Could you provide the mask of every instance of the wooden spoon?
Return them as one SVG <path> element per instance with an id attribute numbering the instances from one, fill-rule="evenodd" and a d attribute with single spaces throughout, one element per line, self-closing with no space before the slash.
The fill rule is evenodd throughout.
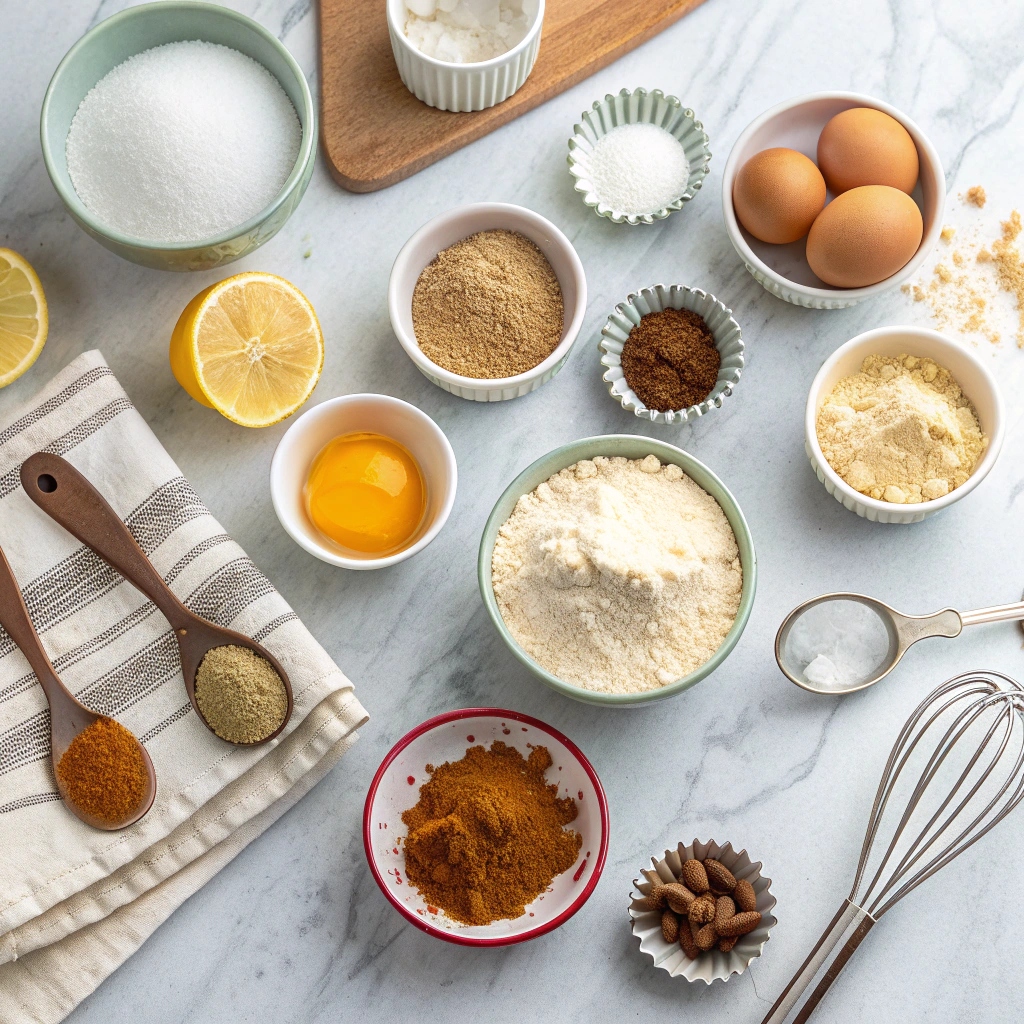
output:
<path id="1" fill-rule="evenodd" d="M 231 644 L 248 649 L 267 661 L 281 678 L 287 694 L 287 711 L 281 724 L 273 733 L 253 743 L 237 745 L 254 746 L 271 741 L 285 728 L 293 710 L 292 688 L 287 674 L 275 657 L 261 645 L 243 634 L 221 627 L 190 611 L 172 592 L 119 517 L 93 485 L 68 462 L 53 453 L 39 452 L 29 457 L 22 465 L 20 475 L 25 492 L 48 515 L 113 567 L 155 604 L 172 626 L 178 644 L 184 681 L 189 699 L 200 720 L 213 732 L 203 716 L 195 697 L 195 679 L 200 663 L 211 649 Z"/>
<path id="2" fill-rule="evenodd" d="M 58 790 L 69 810 L 90 826 L 104 830 L 118 830 L 133 824 L 144 816 L 153 804 L 156 792 L 156 778 L 153 764 L 144 746 L 133 736 L 144 762 L 148 779 L 146 792 L 138 807 L 125 819 L 114 822 L 94 816 L 75 804 L 69 796 L 56 770 L 60 759 L 76 736 L 102 717 L 81 704 L 56 674 L 30 619 L 16 580 L 4 553 L 0 549 L 0 624 L 25 656 L 38 679 L 49 704 L 51 724 L 51 756 Z"/>

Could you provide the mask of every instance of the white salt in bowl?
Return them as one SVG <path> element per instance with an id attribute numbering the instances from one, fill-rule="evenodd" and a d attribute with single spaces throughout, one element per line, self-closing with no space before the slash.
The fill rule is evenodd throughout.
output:
<path id="1" fill-rule="evenodd" d="M 874 329 L 857 336 L 838 348 L 823 364 L 812 382 L 805 410 L 805 449 L 815 473 L 830 494 L 846 508 L 871 522 L 905 524 L 919 522 L 967 497 L 985 478 L 997 461 L 1003 441 L 1005 416 L 1002 398 L 993 376 L 973 351 L 934 330 L 908 326 L 892 326 Z M 967 481 L 941 498 L 914 504 L 896 504 L 872 498 L 855 490 L 834 471 L 821 451 L 816 432 L 817 414 L 839 380 L 860 372 L 864 359 L 870 355 L 897 356 L 901 354 L 930 358 L 950 372 L 974 407 L 982 430 L 990 440 L 987 448 Z"/>
<path id="2" fill-rule="evenodd" d="M 296 209 L 312 176 L 316 150 L 315 112 L 310 91 L 300 67 L 282 43 L 264 27 L 248 17 L 217 4 L 168 0 L 129 8 L 97 24 L 70 49 L 57 68 L 45 93 L 40 116 L 40 135 L 44 164 L 56 191 L 73 219 L 96 241 L 123 258 L 150 268 L 176 271 L 207 270 L 228 264 L 254 251 L 276 234 Z M 288 178 L 270 205 L 249 220 L 215 236 L 193 242 L 159 242 L 125 235 L 102 222 L 79 198 L 67 169 L 66 142 L 70 126 L 84 96 L 110 71 L 130 57 L 159 45 L 196 39 L 228 46 L 252 58 L 276 78 L 295 109 L 302 130 L 299 151 Z"/>
<path id="3" fill-rule="evenodd" d="M 480 402 L 504 401 L 528 394 L 554 377 L 563 366 L 580 331 L 587 305 L 587 283 L 582 263 L 568 238 L 552 223 L 537 213 L 516 205 L 500 203 L 477 203 L 453 209 L 439 215 L 420 228 L 401 249 L 393 266 L 388 285 L 388 307 L 392 327 L 403 349 L 420 371 L 435 385 L 459 397 Z M 421 273 L 440 251 L 477 232 L 502 229 L 518 232 L 535 243 L 547 259 L 558 279 L 564 302 L 563 333 L 558 344 L 548 357 L 527 372 L 505 378 L 473 378 L 451 372 L 430 360 L 417 344 L 412 319 L 412 296 Z"/>
<path id="4" fill-rule="evenodd" d="M 937 243 L 941 230 L 946 191 L 944 174 L 939 153 L 915 121 L 887 103 L 862 94 L 847 92 L 826 92 L 786 100 L 759 116 L 740 134 L 728 158 L 723 175 L 722 194 L 723 209 L 728 237 L 751 275 L 770 293 L 788 302 L 815 309 L 836 309 L 848 307 L 893 289 L 914 274 Z M 758 152 L 773 147 L 789 147 L 816 161 L 817 142 L 824 125 L 837 114 L 853 107 L 870 107 L 880 110 L 900 122 L 913 139 L 919 155 L 919 181 L 911 195 L 922 211 L 924 234 L 916 254 L 900 271 L 883 281 L 863 288 L 843 289 L 828 285 L 815 276 L 806 259 L 806 238 L 786 245 L 773 245 L 754 238 L 738 222 L 732 200 L 734 180 L 741 167 Z"/>
<path id="5" fill-rule="evenodd" d="M 539 51 L 546 0 L 539 0 L 527 34 L 515 47 L 488 61 L 458 64 L 428 56 L 415 47 L 405 34 L 406 7 L 405 0 L 386 0 L 388 29 L 395 60 L 402 81 L 413 95 L 426 104 L 441 110 L 461 112 L 476 111 L 492 107 L 512 96 L 525 83 L 533 68 Z"/>
<path id="6" fill-rule="evenodd" d="M 323 561 L 346 569 L 365 570 L 385 568 L 405 560 L 420 552 L 438 535 L 453 508 L 457 486 L 457 463 L 448 439 L 432 419 L 414 406 L 388 395 L 356 394 L 332 399 L 307 410 L 291 425 L 279 443 L 271 464 L 270 485 L 273 508 L 283 528 L 301 548 Z M 377 557 L 346 551 L 324 537 L 311 521 L 305 507 L 304 489 L 313 460 L 328 442 L 341 435 L 364 431 L 377 433 L 397 441 L 411 453 L 421 469 L 427 492 L 427 506 L 413 543 L 393 554 Z"/>
<path id="7" fill-rule="evenodd" d="M 364 806 L 363 843 L 371 873 L 387 900 L 410 924 L 440 939 L 462 946 L 491 947 L 518 943 L 544 935 L 568 921 L 590 898 L 604 869 L 609 839 L 609 812 L 603 788 L 595 770 L 576 745 L 548 724 L 511 710 L 472 708 L 449 712 L 426 721 L 404 736 L 388 753 L 371 782 Z M 425 766 L 460 760 L 470 745 L 488 746 L 498 739 L 528 757 L 532 746 L 546 746 L 554 761 L 545 778 L 559 787 L 559 795 L 572 797 L 577 803 L 578 817 L 567 828 L 580 833 L 583 842 L 575 865 L 554 879 L 548 889 L 526 908 L 524 915 L 514 920 L 500 920 L 484 926 L 465 925 L 430 906 L 407 881 L 402 843 L 407 830 L 400 817 L 419 800 L 419 787 L 429 779 Z"/>
<path id="8" fill-rule="evenodd" d="M 570 172 L 575 179 L 575 190 L 583 195 L 584 202 L 600 216 L 608 218 L 614 223 L 649 224 L 667 217 L 695 197 L 708 173 L 711 156 L 708 136 L 692 109 L 684 108 L 680 100 L 657 89 L 650 92 L 640 88 L 632 91 L 625 89 L 594 103 L 592 109 L 583 113 L 569 141 L 568 163 Z M 619 125 L 638 123 L 651 124 L 667 130 L 678 142 L 690 167 L 686 187 L 674 201 L 653 213 L 641 214 L 628 213 L 615 209 L 597 191 L 591 179 L 591 158 L 598 141 Z"/>
<path id="9" fill-rule="evenodd" d="M 751 961 L 761 954 L 777 921 L 771 912 L 777 902 L 770 891 L 771 880 L 761 875 L 761 862 L 752 862 L 745 849 L 736 853 L 729 842 L 722 846 L 713 841 L 702 843 L 696 839 L 689 846 L 679 843 L 675 850 L 666 850 L 663 859 L 652 858 L 653 869 L 642 869 L 643 881 L 635 879 L 634 885 L 643 897 L 656 885 L 678 881 L 683 861 L 694 858 L 701 860 L 709 857 L 719 861 L 739 880 L 749 880 L 756 893 L 756 907 L 763 917 L 757 929 L 740 938 L 728 954 L 714 948 L 691 961 L 677 943 L 666 943 L 661 930 L 661 912 L 647 910 L 639 904 L 639 897 L 631 896 L 629 912 L 633 933 L 640 941 L 640 951 L 651 958 L 655 967 L 666 971 L 671 977 L 681 977 L 689 981 L 701 981 L 708 985 L 717 980 L 728 981 L 731 976 L 744 973 Z"/>
<path id="10" fill-rule="evenodd" d="M 757 565 L 751 532 L 738 503 L 720 478 L 706 466 L 684 451 L 666 442 L 638 435 L 606 435 L 577 440 L 554 450 L 531 464 L 510 483 L 496 503 L 485 525 L 479 548 L 477 568 L 478 582 L 485 608 L 494 626 L 514 657 L 544 684 L 564 695 L 585 703 L 608 707 L 633 707 L 673 697 L 695 685 L 719 668 L 738 643 L 752 610 L 756 589 Z M 642 459 L 652 453 L 664 464 L 676 464 L 692 480 L 719 503 L 736 538 L 743 575 L 742 589 L 736 618 L 721 645 L 709 660 L 685 676 L 657 689 L 636 693 L 613 693 L 591 690 L 559 678 L 540 665 L 518 642 L 505 624 L 494 592 L 492 578 L 492 556 L 498 532 L 508 519 L 520 497 L 529 493 L 557 472 L 580 461 L 600 456 Z"/>
<path id="11" fill-rule="evenodd" d="M 681 285 L 665 286 L 659 284 L 628 296 L 624 302 L 617 305 L 602 329 L 599 345 L 601 365 L 606 368 L 602 377 L 612 398 L 641 420 L 662 424 L 682 424 L 700 417 L 721 406 L 739 382 L 744 364 L 744 346 L 739 325 L 728 308 L 714 296 L 701 290 Z M 669 309 L 689 309 L 702 317 L 711 331 L 721 358 L 717 381 L 709 396 L 703 402 L 685 409 L 664 412 L 648 408 L 628 385 L 621 364 L 621 354 L 630 333 L 644 315 Z"/>

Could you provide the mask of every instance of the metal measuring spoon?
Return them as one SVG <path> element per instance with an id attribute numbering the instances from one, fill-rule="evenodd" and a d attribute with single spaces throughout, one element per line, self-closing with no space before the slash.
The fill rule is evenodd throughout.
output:
<path id="1" fill-rule="evenodd" d="M 810 692 L 825 694 L 849 693 L 864 689 L 880 681 L 894 669 L 908 649 L 919 640 L 937 636 L 956 638 L 965 626 L 992 622 L 1024 619 L 1024 601 L 1010 604 L 964 612 L 948 608 L 925 616 L 909 616 L 899 612 L 877 599 L 854 593 L 834 593 L 815 598 L 801 604 L 788 615 L 779 628 L 775 643 L 775 656 L 780 668 L 790 681 Z M 792 633 L 798 621 L 807 611 L 834 601 L 837 616 L 855 614 L 853 603 L 868 609 L 877 617 L 879 626 L 887 633 L 887 649 L 875 665 L 863 673 L 863 678 L 826 685 L 808 681 L 804 673 L 808 665 L 799 663 L 793 650 Z"/>
<path id="2" fill-rule="evenodd" d="M 137 809 L 123 820 L 113 822 L 94 816 L 76 805 L 70 798 L 56 770 L 59 762 L 75 737 L 102 717 L 81 704 L 57 675 L 45 651 L 30 619 L 17 582 L 4 554 L 0 549 L 0 624 L 26 657 L 46 696 L 50 710 L 51 756 L 57 788 L 67 808 L 89 826 L 105 830 L 117 830 L 127 827 L 142 818 L 153 804 L 156 792 L 156 779 L 153 764 L 144 746 L 133 736 L 141 754 L 147 772 L 147 789 Z"/>
<path id="3" fill-rule="evenodd" d="M 248 649 L 269 663 L 281 679 L 287 693 L 287 710 L 283 721 L 275 731 L 254 743 L 237 745 L 256 746 L 273 740 L 287 725 L 293 710 L 292 688 L 286 672 L 274 656 L 261 645 L 245 635 L 213 623 L 189 610 L 170 589 L 117 514 L 90 482 L 69 463 L 57 455 L 41 451 L 29 457 L 22 465 L 20 475 L 25 492 L 48 515 L 108 563 L 153 602 L 172 626 L 178 644 L 184 681 L 189 699 L 200 721 L 216 735 L 203 716 L 195 697 L 195 677 L 200 664 L 207 653 L 214 648 L 231 645 Z"/>

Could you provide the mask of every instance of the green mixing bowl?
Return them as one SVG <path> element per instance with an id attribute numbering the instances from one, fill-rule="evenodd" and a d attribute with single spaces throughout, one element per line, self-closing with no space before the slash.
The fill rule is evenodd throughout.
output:
<path id="1" fill-rule="evenodd" d="M 732 494 L 712 471 L 681 449 L 662 441 L 635 435 L 609 435 L 581 439 L 554 450 L 532 464 L 508 486 L 495 505 L 484 528 L 478 556 L 478 581 L 485 606 L 494 625 L 513 654 L 542 681 L 562 694 L 587 703 L 615 707 L 631 707 L 672 697 L 691 687 L 717 669 L 735 647 L 745 627 L 753 605 L 756 587 L 756 557 L 748 525 Z M 736 536 L 743 573 L 743 581 L 739 609 L 733 625 L 713 657 L 693 672 L 663 687 L 642 693 L 612 694 L 588 690 L 557 678 L 538 664 L 516 641 L 504 623 L 492 588 L 492 554 L 498 531 L 510 516 L 519 498 L 559 471 L 582 460 L 599 456 L 641 459 L 652 453 L 664 464 L 674 463 L 720 504 Z"/>
<path id="2" fill-rule="evenodd" d="M 311 178 L 315 158 L 316 136 L 314 105 L 303 72 L 286 48 L 267 30 L 248 17 L 213 3 L 166 1 L 130 8 L 98 24 L 75 44 L 57 67 L 45 94 L 40 117 L 41 146 L 47 172 L 69 213 L 85 231 L 107 248 L 126 259 L 151 268 L 179 271 L 211 269 L 231 262 L 254 251 L 280 229 L 298 205 Z M 66 160 L 66 141 L 72 120 L 84 96 L 106 74 L 129 57 L 161 44 L 197 39 L 229 46 L 256 60 L 275 76 L 296 109 L 303 133 L 295 165 L 278 196 L 260 214 L 237 227 L 200 242 L 162 243 L 123 235 L 102 223 L 80 200 L 69 177 Z"/>

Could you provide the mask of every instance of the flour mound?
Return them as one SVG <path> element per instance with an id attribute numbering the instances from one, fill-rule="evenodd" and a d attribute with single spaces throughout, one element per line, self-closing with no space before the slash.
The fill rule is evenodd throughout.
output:
<path id="1" fill-rule="evenodd" d="M 966 482 L 988 445 L 974 409 L 949 371 L 929 359 L 906 355 L 891 357 L 875 355 L 865 358 L 861 372 L 838 382 L 818 413 L 816 432 L 823 455 L 837 474 L 856 490 L 871 497 L 893 503 L 912 504 L 939 498 Z"/>
<path id="2" fill-rule="evenodd" d="M 519 500 L 508 521 L 500 529 L 491 561 L 494 591 L 505 623 L 519 644 L 543 667 L 562 680 L 592 690 L 616 693 L 637 693 L 656 689 L 675 681 L 708 661 L 719 648 L 737 616 L 743 579 L 735 536 L 719 504 L 675 465 L 663 465 L 652 455 L 643 460 L 599 457 L 565 468 Z"/>

